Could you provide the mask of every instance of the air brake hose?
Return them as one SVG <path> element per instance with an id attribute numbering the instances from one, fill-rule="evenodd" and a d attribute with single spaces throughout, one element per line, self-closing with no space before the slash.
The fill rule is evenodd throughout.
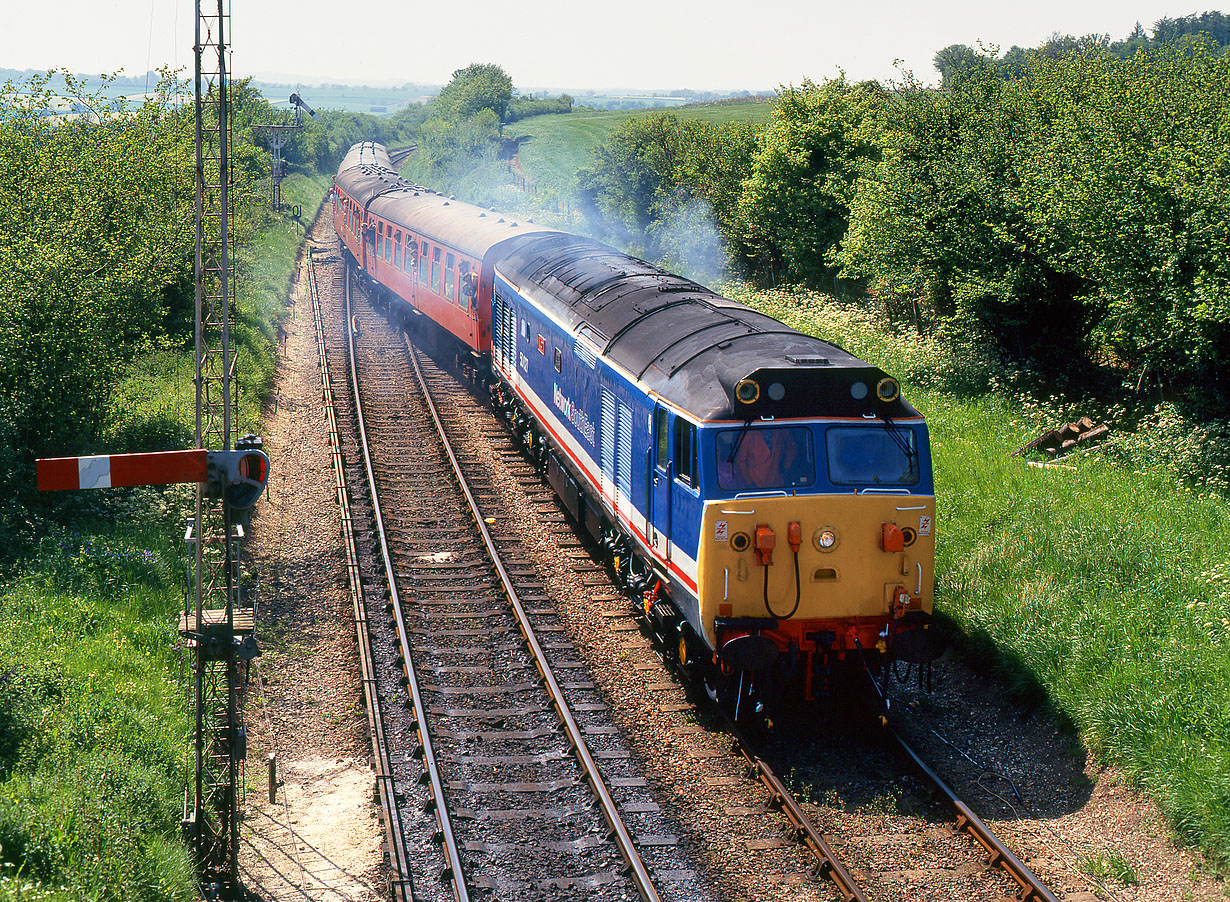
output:
<path id="1" fill-rule="evenodd" d="M 790 612 L 784 616 L 776 614 L 771 607 L 768 597 L 768 575 L 769 565 L 764 566 L 764 582 L 763 597 L 766 610 L 771 617 L 778 620 L 790 619 L 796 614 L 801 602 L 801 583 L 798 551 L 794 551 L 794 565 L 796 584 L 796 600 Z"/>

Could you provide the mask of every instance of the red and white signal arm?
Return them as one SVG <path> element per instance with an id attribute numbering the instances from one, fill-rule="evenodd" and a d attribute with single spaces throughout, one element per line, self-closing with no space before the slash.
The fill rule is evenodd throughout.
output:
<path id="1" fill-rule="evenodd" d="M 269 475 L 269 458 L 260 450 L 247 448 L 238 450 L 218 450 L 194 449 L 173 451 L 43 459 L 36 460 L 37 484 L 40 491 L 91 489 L 193 482 L 204 484 L 206 493 L 214 497 L 221 496 L 231 508 L 249 509 L 263 492 Z"/>
<path id="2" fill-rule="evenodd" d="M 206 481 L 208 451 L 204 449 L 189 450 L 43 459 L 36 460 L 37 484 L 40 491 L 87 489 Z"/>

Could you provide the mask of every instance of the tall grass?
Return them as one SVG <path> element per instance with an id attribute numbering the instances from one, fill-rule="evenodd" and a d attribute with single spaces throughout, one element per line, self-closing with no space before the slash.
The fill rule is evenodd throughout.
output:
<path id="1" fill-rule="evenodd" d="M 76 515 L 71 528 L 46 519 L 36 552 L 0 585 L 0 900 L 190 900 L 197 897 L 194 870 L 178 835 L 187 776 L 187 735 L 190 706 L 189 656 L 175 631 L 189 573 L 182 538 L 190 488 L 116 490 L 66 502 Z M 303 219 L 266 219 L 239 261 L 238 316 L 233 335 L 240 347 L 241 404 L 239 428 L 259 429 L 260 404 L 273 376 L 276 331 L 301 238 L 330 184 L 328 177 L 295 175 L 285 180 L 284 196 L 304 209 Z M 191 346 L 165 349 L 133 363 L 115 392 L 109 451 L 191 446 L 195 400 Z"/>
<path id="2" fill-rule="evenodd" d="M 1180 456 L 1159 454 L 1158 424 L 1168 413 L 1140 419 L 1146 430 L 1067 458 L 1061 468 L 1034 468 L 1008 454 L 1038 434 L 1074 416 L 1074 404 L 1059 396 L 1040 399 L 1022 389 L 1024 374 L 1010 372 L 994 355 L 968 344 L 946 345 L 945 338 L 891 333 L 868 311 L 808 293 L 743 293 L 743 298 L 801 329 L 838 343 L 903 379 L 905 395 L 928 417 L 936 475 L 937 511 L 937 609 L 959 628 L 964 651 L 1027 702 L 1047 704 L 1069 720 L 1092 749 L 1148 791 L 1181 837 L 1205 850 L 1220 866 L 1230 865 L 1230 559 L 1230 503 L 1214 461 L 1201 472 Z"/>

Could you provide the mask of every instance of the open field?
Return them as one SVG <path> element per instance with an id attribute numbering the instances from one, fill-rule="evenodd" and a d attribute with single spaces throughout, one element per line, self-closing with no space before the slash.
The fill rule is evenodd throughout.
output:
<path id="1" fill-rule="evenodd" d="M 570 114 L 533 117 L 510 124 L 505 129 L 507 136 L 520 139 L 519 154 L 521 164 L 530 181 L 563 197 L 569 196 L 574 188 L 576 172 L 591 162 L 594 150 L 615 128 L 631 117 L 656 114 L 659 110 L 609 111 L 578 110 Z M 675 108 L 665 111 L 681 119 L 697 119 L 713 123 L 734 122 L 768 123 L 773 105 L 765 100 L 744 102 L 701 104 Z"/>

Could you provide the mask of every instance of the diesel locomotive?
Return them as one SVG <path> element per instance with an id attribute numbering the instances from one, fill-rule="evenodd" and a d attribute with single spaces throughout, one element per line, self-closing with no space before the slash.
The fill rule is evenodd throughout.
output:
<path id="1" fill-rule="evenodd" d="M 352 147 L 335 177 L 334 224 L 352 264 L 403 314 L 426 318 L 484 382 L 572 516 L 606 550 L 619 578 L 675 655 L 732 705 L 759 705 L 796 688 L 807 699 L 825 690 L 843 660 L 861 666 L 896 659 L 928 665 L 942 649 L 929 627 L 932 609 L 935 503 L 927 424 L 890 375 L 846 352 L 699 285 L 587 238 L 517 220 L 413 185 L 398 175 L 381 145 L 366 143 Z"/>

